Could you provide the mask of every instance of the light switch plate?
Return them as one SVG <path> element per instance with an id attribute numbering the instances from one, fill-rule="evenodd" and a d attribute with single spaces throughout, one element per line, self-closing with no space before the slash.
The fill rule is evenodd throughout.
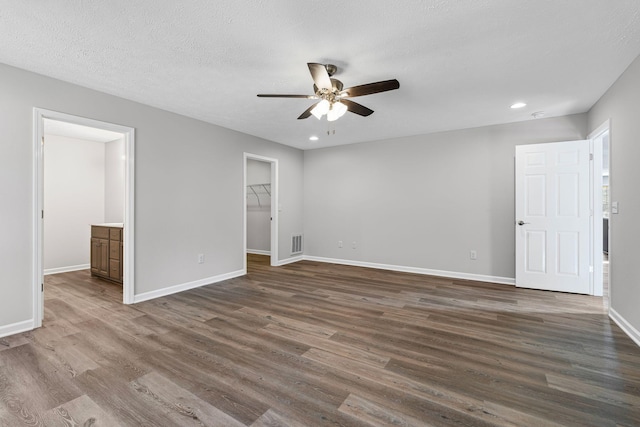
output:
<path id="1" fill-rule="evenodd" d="M 611 213 L 614 214 L 618 214 L 619 212 L 619 205 L 617 201 L 611 203 Z"/>

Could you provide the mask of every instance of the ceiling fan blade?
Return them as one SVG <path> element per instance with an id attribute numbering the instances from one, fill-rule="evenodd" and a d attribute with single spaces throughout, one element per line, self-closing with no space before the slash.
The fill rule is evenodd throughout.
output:
<path id="1" fill-rule="evenodd" d="M 349 111 L 362 116 L 367 116 L 371 115 L 374 111 L 358 103 L 351 101 L 347 99 L 342 99 L 340 102 L 347 106 L 348 111 Z"/>
<path id="2" fill-rule="evenodd" d="M 397 79 L 392 79 L 373 83 L 365 84 L 348 88 L 341 91 L 341 96 L 346 97 L 353 97 L 367 95 L 387 91 L 398 89 L 400 85 Z"/>
<path id="3" fill-rule="evenodd" d="M 333 86 L 326 68 L 325 65 L 317 63 L 307 63 L 308 66 L 315 84 L 319 89 L 323 89 L 332 90 Z"/>
<path id="4" fill-rule="evenodd" d="M 305 119 L 311 116 L 311 110 L 319 103 L 315 103 L 312 105 L 301 114 L 297 119 Z"/>
<path id="5" fill-rule="evenodd" d="M 261 97 L 284 98 L 295 98 L 314 99 L 319 98 L 315 95 L 302 95 L 282 94 L 259 94 L 256 96 Z"/>

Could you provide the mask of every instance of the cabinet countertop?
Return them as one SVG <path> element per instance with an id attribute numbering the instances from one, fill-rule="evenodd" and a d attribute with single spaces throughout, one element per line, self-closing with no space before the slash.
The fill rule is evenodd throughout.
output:
<path id="1" fill-rule="evenodd" d="M 119 228 L 123 228 L 123 223 L 103 223 L 101 224 L 91 224 L 91 226 L 110 227 Z"/>

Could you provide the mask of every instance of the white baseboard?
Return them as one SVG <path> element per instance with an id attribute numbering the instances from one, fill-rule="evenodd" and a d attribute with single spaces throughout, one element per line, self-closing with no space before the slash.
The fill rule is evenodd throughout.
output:
<path id="1" fill-rule="evenodd" d="M 25 321 L 16 323 L 3 326 L 0 326 L 0 338 L 7 336 L 16 334 L 32 330 L 35 328 L 33 319 Z"/>
<path id="2" fill-rule="evenodd" d="M 376 263 L 339 259 L 310 256 L 305 255 L 303 260 L 354 266 L 380 269 L 394 271 L 436 276 L 458 279 L 487 282 L 510 285 L 515 285 L 515 279 L 513 278 L 465 273 L 429 269 Z"/>
<path id="3" fill-rule="evenodd" d="M 640 332 L 636 329 L 624 318 L 611 307 L 609 310 L 609 316 L 629 337 L 640 347 Z"/>
<path id="4" fill-rule="evenodd" d="M 247 250 L 246 252 L 249 254 L 264 255 L 270 256 L 271 252 L 267 250 L 248 249 Z"/>
<path id="5" fill-rule="evenodd" d="M 226 280 L 241 276 L 246 274 L 246 269 L 236 271 L 202 279 L 195 281 L 172 286 L 154 291 L 144 293 L 136 295 L 134 295 L 134 303 L 137 303 L 165 296 L 188 290 Z"/>
<path id="6" fill-rule="evenodd" d="M 283 260 L 279 260 L 275 265 L 278 266 L 282 266 L 287 264 L 294 263 L 300 261 L 302 261 L 306 259 L 305 257 L 301 255 L 302 256 L 297 256 L 288 258 Z"/>
<path id="7" fill-rule="evenodd" d="M 62 267 L 47 269 L 44 270 L 44 275 L 56 274 L 61 273 L 76 271 L 89 269 L 90 268 L 90 264 L 81 264 L 83 265 L 79 265 L 64 267 Z"/>

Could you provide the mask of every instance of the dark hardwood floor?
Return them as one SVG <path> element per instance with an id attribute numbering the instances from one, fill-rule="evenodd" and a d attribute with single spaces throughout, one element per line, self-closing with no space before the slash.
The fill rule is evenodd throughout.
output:
<path id="1" fill-rule="evenodd" d="M 278 268 L 269 267 L 266 257 L 250 256 L 249 275 L 128 307 L 121 304 L 121 287 L 89 277 L 88 270 L 46 277 L 44 326 L 38 330 L 0 339 L 0 426 L 217 426 L 613 426 L 640 426 L 640 349 L 606 315 L 603 298 L 522 289 L 506 286 L 303 261 Z"/>

